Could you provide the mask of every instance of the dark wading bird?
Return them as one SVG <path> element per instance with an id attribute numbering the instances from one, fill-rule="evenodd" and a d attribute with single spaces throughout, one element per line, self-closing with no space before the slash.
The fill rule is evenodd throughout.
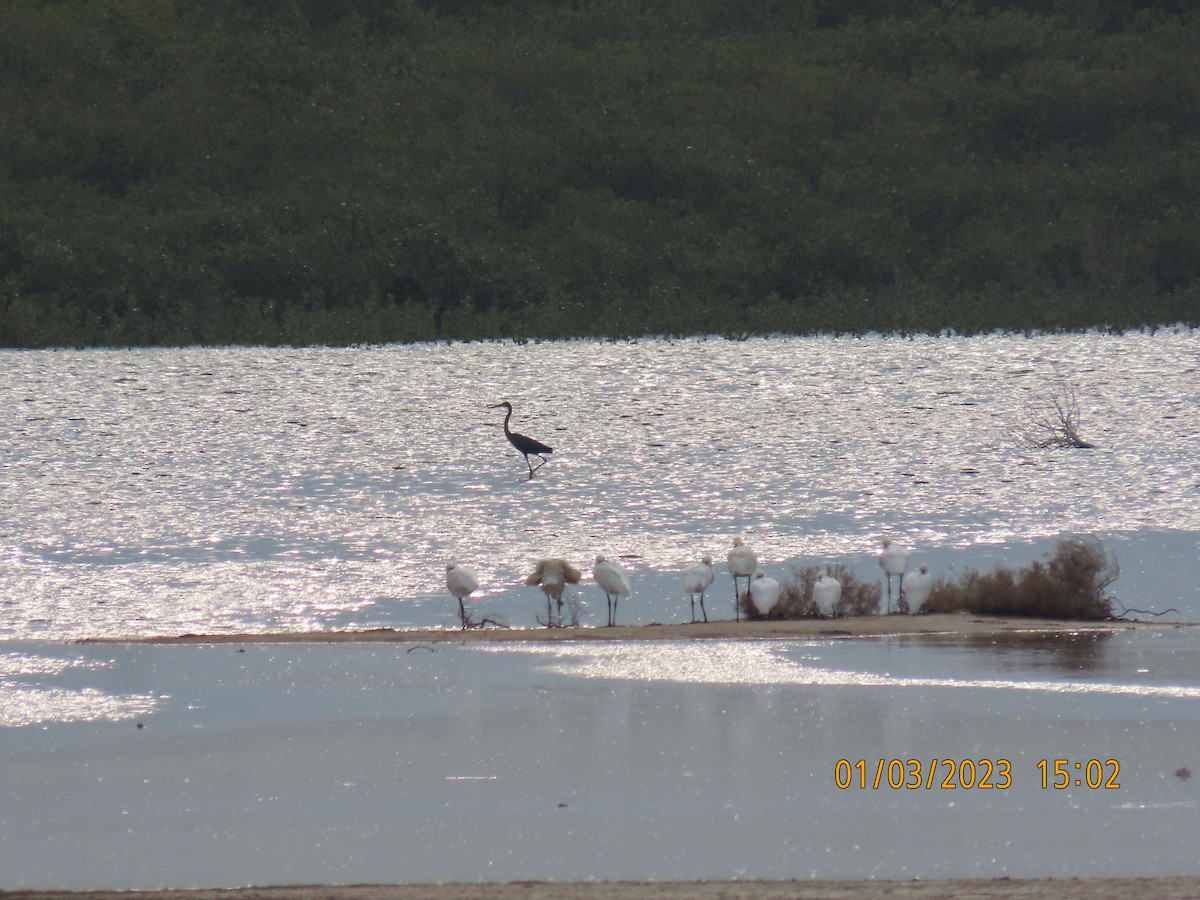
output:
<path id="1" fill-rule="evenodd" d="M 522 434 L 511 431 L 509 424 L 513 410 L 511 403 L 504 401 L 490 406 L 488 408 L 503 408 L 507 410 L 503 426 L 506 437 L 518 452 L 522 453 L 529 469 L 529 478 L 533 477 L 534 472 L 547 462 L 542 454 L 549 454 L 553 452 L 552 448 L 534 439 Z M 529 457 L 532 455 L 538 456 L 540 462 L 537 467 L 532 466 Z"/>

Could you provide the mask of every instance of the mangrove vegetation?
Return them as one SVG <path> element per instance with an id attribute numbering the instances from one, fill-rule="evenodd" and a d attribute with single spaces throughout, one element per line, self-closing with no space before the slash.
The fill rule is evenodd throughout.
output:
<path id="1" fill-rule="evenodd" d="M 249 0 L 5 0 L 0 14 L 0 346 L 362 342 L 643 335 L 1109 329 L 1200 322 L 1200 9 L 1186 0 Z"/>

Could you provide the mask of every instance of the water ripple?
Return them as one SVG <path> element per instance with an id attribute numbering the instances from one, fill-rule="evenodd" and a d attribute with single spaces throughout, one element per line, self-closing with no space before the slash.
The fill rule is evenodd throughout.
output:
<path id="1" fill-rule="evenodd" d="M 1037 541 L 1067 531 L 1129 536 L 1148 531 L 1200 533 L 1200 479 L 1194 465 L 1200 382 L 1195 376 L 1194 331 L 1035 337 L 820 338 L 392 346 L 350 349 L 220 349 L 4 352 L 0 500 L 8 514 L 0 534 L 0 639 L 131 635 L 212 629 L 323 628 L 436 623 L 445 611 L 441 577 L 446 559 L 469 561 L 493 596 L 511 594 L 538 556 L 562 554 L 585 566 L 598 552 L 635 561 L 639 576 L 664 578 L 705 551 L 720 559 L 732 534 L 744 534 L 768 564 L 868 559 L 877 533 L 889 529 L 928 551 Z M 1078 386 L 1085 435 L 1101 448 L 1091 452 L 1033 451 L 1012 438 L 1028 403 L 1047 388 L 1057 364 Z M 556 447 L 549 464 L 530 482 L 487 403 L 512 400 L 515 427 Z"/>

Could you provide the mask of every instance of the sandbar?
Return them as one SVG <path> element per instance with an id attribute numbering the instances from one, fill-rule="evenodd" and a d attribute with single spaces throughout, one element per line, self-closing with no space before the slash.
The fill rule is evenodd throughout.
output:
<path id="1" fill-rule="evenodd" d="M 89 638 L 81 642 L 194 643 L 326 643 L 359 642 L 456 643 L 528 641 L 551 642 L 596 641 L 668 641 L 734 639 L 756 640 L 825 639 L 911 635 L 977 636 L 989 635 L 1111 633 L 1131 629 L 1166 629 L 1192 626 L 1178 623 L 1155 623 L 1127 620 L 1074 621 L 1011 617 L 996 617 L 954 613 L 927 615 L 880 615 L 831 619 L 714 621 L 706 623 L 654 623 L 608 627 L 592 626 L 523 628 L 487 627 L 430 629 L 403 629 L 381 628 L 362 630 L 273 632 L 268 633 L 220 632 L 122 638 Z"/>

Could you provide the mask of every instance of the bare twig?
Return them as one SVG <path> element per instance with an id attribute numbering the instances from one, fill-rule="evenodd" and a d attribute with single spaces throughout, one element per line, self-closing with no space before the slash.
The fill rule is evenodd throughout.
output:
<path id="1" fill-rule="evenodd" d="M 1169 608 L 1159 612 L 1126 607 L 1118 601 L 1114 601 L 1121 607 L 1120 613 L 1112 617 L 1116 620 L 1135 621 L 1130 619 L 1130 615 L 1147 615 L 1157 617 L 1173 613 L 1178 614 L 1179 611 L 1175 608 Z"/>
<path id="2" fill-rule="evenodd" d="M 508 628 L 508 625 L 491 614 L 485 615 L 477 619 L 474 616 L 471 610 L 467 609 L 463 612 L 462 625 L 462 629 L 465 630 L 477 628 L 485 628 L 489 626 L 501 628 Z"/>
<path id="3" fill-rule="evenodd" d="M 1055 364 L 1054 369 L 1055 374 L 1050 391 L 1037 397 L 1038 406 L 1030 405 L 1026 408 L 1021 435 L 1027 443 L 1039 448 L 1059 447 L 1064 448 L 1091 449 L 1096 446 L 1080 436 L 1080 412 L 1075 386 Z"/>

